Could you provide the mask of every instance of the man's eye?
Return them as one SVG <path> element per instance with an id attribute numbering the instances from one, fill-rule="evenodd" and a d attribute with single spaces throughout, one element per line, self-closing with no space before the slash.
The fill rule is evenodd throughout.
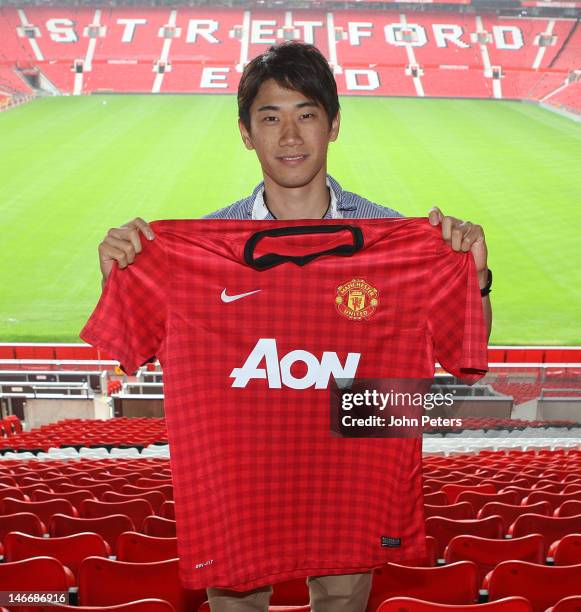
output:
<path id="1" fill-rule="evenodd" d="M 278 118 L 274 116 L 266 116 L 265 118 L 264 116 L 264 121 L 267 122 L 274 122 L 269 120 L 275 120 Z"/>
<path id="2" fill-rule="evenodd" d="M 303 113 L 305 114 L 301 115 L 303 117 L 314 117 L 314 113 Z"/>

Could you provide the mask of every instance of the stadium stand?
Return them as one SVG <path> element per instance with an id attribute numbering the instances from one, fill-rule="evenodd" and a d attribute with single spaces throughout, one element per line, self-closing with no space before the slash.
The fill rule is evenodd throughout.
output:
<path id="1" fill-rule="evenodd" d="M 250 10 L 227 8 L 118 8 L 58 7 L 33 7 L 19 8 L 0 7 L 0 86 L 3 72 L 11 75 L 6 78 L 25 92 L 28 86 L 13 74 L 19 64 L 35 68 L 63 94 L 107 92 L 181 93 L 235 93 L 242 66 L 264 49 L 264 45 L 294 38 L 314 42 L 331 61 L 341 94 L 371 95 L 472 97 L 540 100 L 555 95 L 557 103 L 578 110 L 577 87 L 559 93 L 572 71 L 580 69 L 581 30 L 573 18 L 504 18 L 491 13 L 476 14 L 338 9 L 328 13 L 316 9 L 287 11 L 254 8 Z"/>
<path id="2" fill-rule="evenodd" d="M 498 539 L 503 537 L 503 523 L 501 517 L 497 516 L 491 516 L 481 519 L 454 519 L 441 516 L 433 516 L 426 519 L 425 523 L 426 529 L 426 534 L 435 538 L 437 542 L 437 552 L 438 558 L 443 558 L 444 552 L 446 547 L 453 538 L 459 535 L 475 535 L 483 538 L 494 539 Z"/>
<path id="3" fill-rule="evenodd" d="M 20 94 L 30 94 L 34 92 L 28 85 L 15 71 L 13 67 L 0 65 L 0 89 L 5 92 L 15 95 Z"/>
<path id="4" fill-rule="evenodd" d="M 551 105 L 573 112 L 581 112 L 581 81 L 575 81 L 570 83 L 565 88 L 560 88 L 551 95 L 544 98 L 543 101 Z"/>
<path id="5" fill-rule="evenodd" d="M 79 604 L 89 606 L 103 606 L 151 597 L 159 598 L 172 604 L 176 611 L 195 610 L 206 600 L 206 590 L 189 591 L 182 587 L 178 577 L 177 558 L 163 561 L 136 563 L 93 557 L 88 557 L 81 564 L 79 571 Z"/>
<path id="6" fill-rule="evenodd" d="M 580 448 L 524 451 L 520 448 L 491 451 L 482 448 L 479 452 L 451 454 L 425 454 L 423 464 L 424 479 L 435 492 L 425 496 L 427 526 L 432 554 L 412 565 L 389 564 L 376 571 L 368 612 L 375 612 L 383 602 L 393 597 L 410 597 L 450 606 L 481 604 L 512 596 L 525 597 L 535 610 L 543 611 L 565 597 L 578 595 L 581 530 L 581 515 L 551 517 L 551 511 L 576 500 L 561 492 L 581 481 L 581 452 Z M 166 494 L 170 472 L 168 458 L 151 457 L 125 458 L 106 454 L 99 458 L 81 458 L 79 454 L 66 458 L 1 459 L 0 479 L 9 489 L 26 490 L 35 499 L 48 493 L 67 495 L 69 488 L 87 481 L 102 482 L 92 501 L 86 489 L 79 498 L 63 498 L 69 514 L 63 514 L 59 507 L 7 498 L 9 503 L 26 504 L 27 511 L 0 515 L 0 537 L 5 557 L 2 565 L 11 581 L 26 561 L 56 557 L 56 564 L 50 565 L 50 576 L 58 575 L 70 586 L 78 583 L 80 604 L 113 605 L 153 595 L 179 606 L 203 603 L 204 593 L 184 595 L 177 587 L 177 570 L 175 564 L 175 521 L 160 516 L 168 511 L 161 504 L 154 508 L 146 499 L 148 492 L 156 491 L 157 503 Z M 127 495 L 112 492 L 122 482 L 135 482 L 121 486 L 122 490 L 141 488 L 143 505 L 150 513 L 144 520 L 142 511 L 130 518 L 131 510 L 124 500 L 108 499 L 112 495 Z M 293 581 L 279 585 L 276 604 L 304 604 L 305 586 Z M 138 594 L 131 588 L 132 580 L 143 579 L 153 567 L 168 574 L 159 589 Z M 95 571 L 106 572 L 111 582 L 106 592 L 95 593 Z M 74 514 L 86 514 L 87 504 L 99 504 L 106 515 L 100 518 L 78 518 Z M 450 513 L 459 507 L 473 513 L 480 506 L 479 520 L 449 517 Z M 515 489 L 525 489 L 535 503 L 531 506 L 526 495 L 515 505 L 493 500 L 514 499 Z M 477 533 L 487 520 L 493 525 L 493 533 Z M 441 494 L 440 505 L 426 504 L 430 495 Z M 543 569 L 539 577 L 527 578 L 533 565 Z M 553 580 L 552 565 L 568 569 Z M 479 493 L 497 482 L 496 493 Z M 483 485 L 458 484 L 463 478 Z M 530 487 L 509 486 L 525 480 Z M 117 560 L 108 559 L 107 544 Z M 557 491 L 542 490 L 547 483 Z M 51 537 L 44 537 L 47 522 Z M 49 482 L 51 491 L 40 488 Z M 511 511 L 503 517 L 501 508 Z M 558 506 L 560 494 L 565 501 Z"/>
<path id="7" fill-rule="evenodd" d="M 54 557 L 71 570 L 76 580 L 80 564 L 87 556 L 95 556 L 108 557 L 110 553 L 110 547 L 100 535 L 93 533 L 80 533 L 62 537 L 43 538 L 17 532 L 11 532 L 3 539 L 4 549 L 4 561 L 9 563 L 40 556 Z"/>
<path id="8" fill-rule="evenodd" d="M 75 581 L 72 572 L 59 561 L 52 557 L 42 556 L 36 556 L 19 561 L 0 564 L 0 584 L 4 590 L 25 590 L 35 589 L 39 591 L 54 591 L 67 592 L 69 588 L 73 586 Z"/>
<path id="9" fill-rule="evenodd" d="M 392 597 L 400 596 L 413 597 L 439 603 L 457 605 L 464 605 L 477 603 L 478 597 L 477 566 L 469 561 L 460 561 L 448 565 L 437 567 L 411 567 L 391 563 L 375 571 L 372 588 L 367 608 L 368 612 L 374 612 L 382 602 Z"/>
<path id="10" fill-rule="evenodd" d="M 534 612 L 543 612 L 549 607 L 554 605 L 563 598 L 578 595 L 579 587 L 581 583 L 581 565 L 574 565 L 561 567 L 545 566 L 524 561 L 509 560 L 500 562 L 484 579 L 483 586 L 488 592 L 488 597 L 490 601 L 510 596 L 523 596 L 532 604 Z"/>
<path id="11" fill-rule="evenodd" d="M 480 585 L 485 577 L 497 564 L 504 560 L 520 560 L 540 564 L 545 564 L 544 537 L 540 534 L 532 534 L 518 538 L 504 539 L 495 539 L 463 534 L 453 537 L 446 546 L 443 558 L 446 564 L 464 560 L 474 562 L 478 569 L 478 581 Z"/>
<path id="12" fill-rule="evenodd" d="M 376 612 L 474 612 L 476 607 L 476 612 L 532 612 L 531 604 L 525 598 L 519 597 L 509 597 L 493 602 L 477 605 L 453 605 L 439 604 L 409 597 L 395 597 L 385 601 L 378 608 Z"/>
<path id="13" fill-rule="evenodd" d="M 172 559 L 178 557 L 177 546 L 177 538 L 168 537 L 168 538 L 150 536 L 137 532 L 125 532 L 119 536 L 118 543 L 117 559 L 121 561 L 132 562 L 152 562 Z"/>

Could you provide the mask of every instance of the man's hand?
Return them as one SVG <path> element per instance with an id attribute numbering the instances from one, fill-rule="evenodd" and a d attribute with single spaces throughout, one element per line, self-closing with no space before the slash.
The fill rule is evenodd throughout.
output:
<path id="1" fill-rule="evenodd" d="M 119 267 L 124 268 L 133 263 L 136 255 L 141 252 L 140 232 L 149 240 L 154 240 L 154 234 L 148 223 L 139 217 L 119 227 L 109 229 L 104 239 L 99 245 L 98 249 L 99 255 L 100 267 L 103 277 L 102 284 L 104 284 L 110 274 L 114 261 L 117 261 Z"/>
<path id="2" fill-rule="evenodd" d="M 488 279 L 487 264 L 487 249 L 483 230 L 481 226 L 452 217 L 443 215 L 438 207 L 433 207 L 428 214 L 430 224 L 434 226 L 442 224 L 442 238 L 456 251 L 472 252 L 478 274 L 479 285 L 481 289 L 485 287 Z M 483 309 L 484 319 L 487 331 L 487 338 L 490 338 L 492 323 L 492 311 L 490 297 L 486 295 L 483 299 Z"/>
<path id="3" fill-rule="evenodd" d="M 433 207 L 428 214 L 430 224 L 435 226 L 441 223 L 442 229 L 442 238 L 456 251 L 472 252 L 478 274 L 480 287 L 484 287 L 487 282 L 487 248 L 483 228 L 479 225 L 449 216 L 444 216 L 438 207 Z"/>

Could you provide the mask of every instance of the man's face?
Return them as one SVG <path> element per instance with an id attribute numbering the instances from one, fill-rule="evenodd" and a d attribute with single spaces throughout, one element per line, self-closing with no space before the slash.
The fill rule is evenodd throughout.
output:
<path id="1" fill-rule="evenodd" d="M 251 132 L 247 131 L 240 120 L 239 127 L 245 146 L 256 151 L 264 174 L 269 176 L 278 185 L 289 188 L 303 186 L 311 182 L 318 173 L 326 171 L 326 163 L 328 143 L 337 139 L 339 127 L 339 114 L 333 121 L 330 130 L 326 111 L 316 102 L 309 99 L 299 92 L 283 88 L 272 78 L 262 84 L 250 110 Z"/>

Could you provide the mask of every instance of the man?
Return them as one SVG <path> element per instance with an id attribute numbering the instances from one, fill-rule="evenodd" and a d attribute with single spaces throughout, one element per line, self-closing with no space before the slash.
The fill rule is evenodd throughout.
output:
<path id="1" fill-rule="evenodd" d="M 335 80 L 326 60 L 314 46 L 292 41 L 273 47 L 250 62 L 245 69 L 238 90 L 239 128 L 242 139 L 247 149 L 256 151 L 262 170 L 264 181 L 257 186 L 251 195 L 211 214 L 210 218 L 233 219 L 310 219 L 402 217 L 400 213 L 369 201 L 351 192 L 343 191 L 337 181 L 327 174 L 327 152 L 329 143 L 337 139 L 340 122 L 339 104 Z M 483 296 L 484 314 L 489 336 L 492 316 L 489 295 L 491 276 L 487 267 L 487 250 L 483 231 L 480 226 L 445 215 L 435 206 L 428 212 L 431 225 L 441 224 L 443 239 L 456 251 L 472 251 Z M 372 573 L 309 577 L 312 608 L 317 612 L 338 611 L 361 612 L 365 609 L 371 586 Z M 138 218 L 121 227 L 111 229 L 99 247 L 99 256 L 104 285 L 115 260 L 122 269 L 131 264 L 141 250 L 140 233 L 150 240 L 154 239 L 153 231 L 143 219 Z M 241 593 L 224 589 L 208 588 L 208 594 L 212 611 L 262 611 L 267 609 L 272 587 L 263 587 L 253 591 Z"/>

